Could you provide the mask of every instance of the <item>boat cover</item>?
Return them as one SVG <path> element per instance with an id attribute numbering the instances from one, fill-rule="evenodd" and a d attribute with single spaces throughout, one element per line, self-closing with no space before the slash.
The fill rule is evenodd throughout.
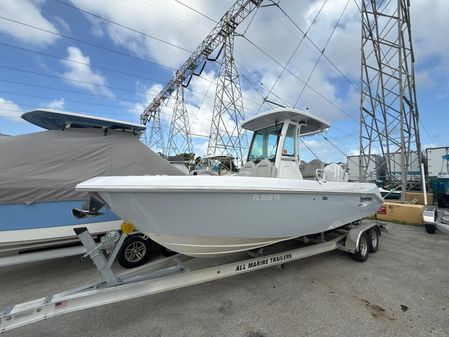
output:
<path id="1" fill-rule="evenodd" d="M 185 175 L 181 171 L 149 149 L 133 133 L 109 129 L 106 134 L 102 129 L 69 129 L 62 130 L 52 130 L 6 138 L 0 142 L 0 204 L 11 203 L 30 203 L 46 201 L 79 200 L 87 196 L 86 192 L 75 191 L 75 185 L 92 177 L 101 176 L 152 175 Z"/>

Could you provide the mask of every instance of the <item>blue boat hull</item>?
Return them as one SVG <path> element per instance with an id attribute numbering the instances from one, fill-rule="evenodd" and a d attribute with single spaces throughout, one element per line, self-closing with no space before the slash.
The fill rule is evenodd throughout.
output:
<path id="1" fill-rule="evenodd" d="M 118 229 L 121 223 L 120 219 L 112 212 L 108 209 L 102 209 L 102 214 L 97 216 L 78 219 L 73 216 L 71 212 L 72 208 L 82 208 L 84 200 L 76 200 L 72 201 L 42 202 L 29 204 L 0 204 L 0 248 L 5 247 L 63 240 L 76 239 L 73 228 L 86 226 L 93 234 L 103 233 L 109 230 Z"/>

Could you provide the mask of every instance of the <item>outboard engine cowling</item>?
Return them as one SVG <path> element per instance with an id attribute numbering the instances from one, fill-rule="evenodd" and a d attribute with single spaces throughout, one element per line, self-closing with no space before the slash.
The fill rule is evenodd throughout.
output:
<path id="1" fill-rule="evenodd" d="M 326 181 L 339 182 L 348 182 L 349 178 L 349 176 L 346 170 L 339 165 L 334 163 L 327 165 L 324 169 L 324 178 Z"/>

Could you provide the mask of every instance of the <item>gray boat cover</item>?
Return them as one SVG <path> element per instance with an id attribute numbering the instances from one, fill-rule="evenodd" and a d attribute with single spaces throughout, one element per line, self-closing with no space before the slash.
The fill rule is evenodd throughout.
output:
<path id="1" fill-rule="evenodd" d="M 87 197 L 87 193 L 75 191 L 75 186 L 82 181 L 98 176 L 153 175 L 185 175 L 181 171 L 149 149 L 131 132 L 125 132 L 117 130 L 109 130 L 105 136 L 103 129 L 70 129 L 49 131 L 4 138 L 0 143 L 0 204 L 11 203 L 29 203 L 46 201 L 79 200 Z"/>

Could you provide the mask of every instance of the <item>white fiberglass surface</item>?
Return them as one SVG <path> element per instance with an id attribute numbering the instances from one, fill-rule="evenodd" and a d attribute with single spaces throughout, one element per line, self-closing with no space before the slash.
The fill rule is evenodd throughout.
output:
<path id="1" fill-rule="evenodd" d="M 185 190 L 198 192 L 207 190 L 212 191 L 233 191 L 237 190 L 254 191 L 272 191 L 302 193 L 312 192 L 333 193 L 364 193 L 376 195 L 377 199 L 382 200 L 379 190 L 374 184 L 364 183 L 330 182 L 321 182 L 309 180 L 270 178 L 233 176 L 125 176 L 121 177 L 97 177 L 86 181 L 77 185 L 77 190 L 94 192 L 99 191 L 136 191 L 141 192 L 150 191 L 181 191 Z"/>

